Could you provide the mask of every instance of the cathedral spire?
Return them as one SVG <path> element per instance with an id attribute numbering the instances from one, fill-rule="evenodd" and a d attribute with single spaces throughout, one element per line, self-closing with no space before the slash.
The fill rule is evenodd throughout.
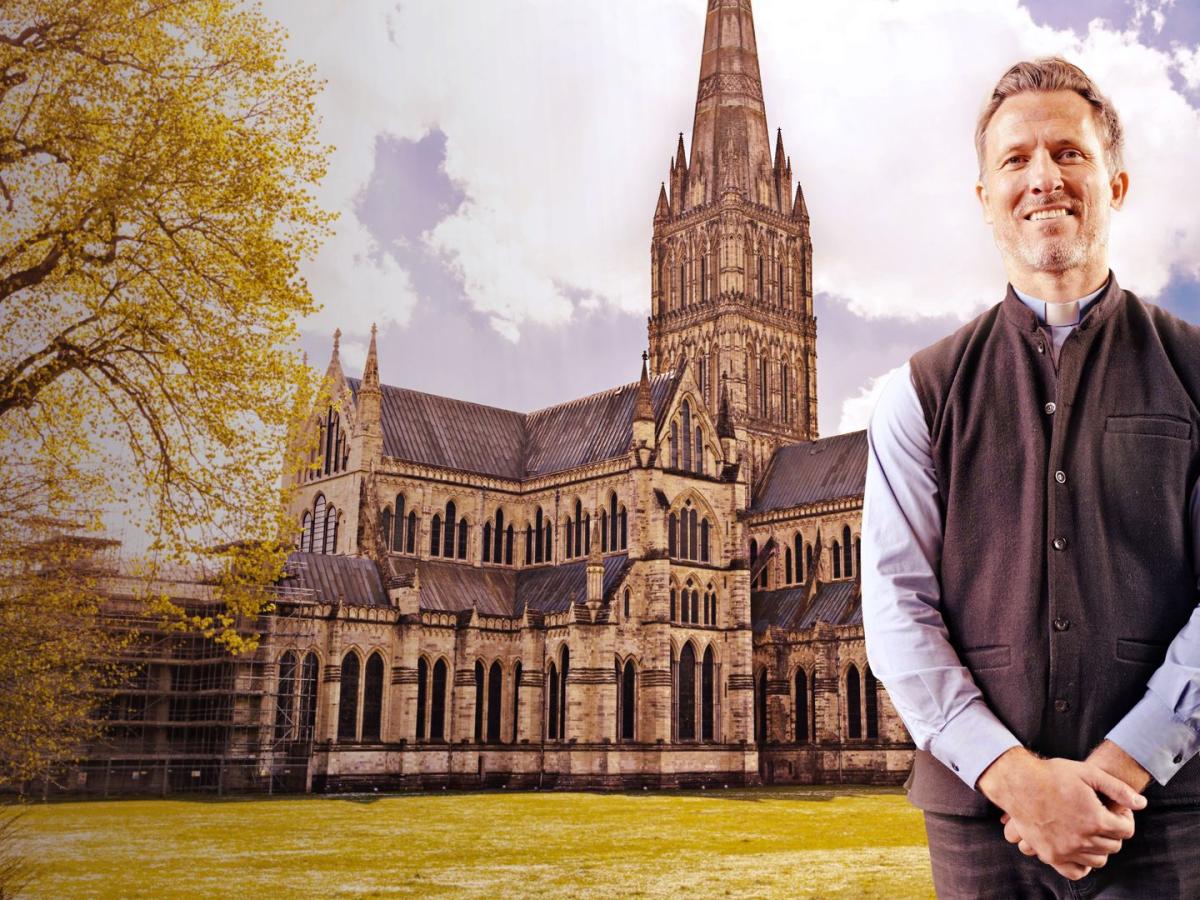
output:
<path id="1" fill-rule="evenodd" d="M 771 205 L 769 176 L 773 167 L 750 0 L 709 0 L 692 139 L 693 171 L 702 159 L 704 171 L 691 173 L 693 178 L 702 178 L 708 192 L 720 191 L 722 185 L 739 185 L 749 200 Z M 718 196 L 708 196 L 694 200 L 698 203 L 714 202 Z"/>

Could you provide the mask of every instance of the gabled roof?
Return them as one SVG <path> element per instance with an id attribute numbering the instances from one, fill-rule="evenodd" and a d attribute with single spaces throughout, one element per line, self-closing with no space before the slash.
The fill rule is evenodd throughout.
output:
<path id="1" fill-rule="evenodd" d="M 861 624 L 861 598 L 858 581 L 838 581 L 821 585 L 809 608 L 804 608 L 805 588 L 800 586 L 772 591 L 753 592 L 751 598 L 752 629 L 756 633 L 762 633 L 770 626 L 796 630 L 808 629 L 821 622 L 837 625 Z"/>
<path id="2" fill-rule="evenodd" d="M 751 509 L 752 513 L 799 506 L 854 496 L 861 497 L 864 491 L 868 451 L 866 431 L 856 431 L 815 441 L 797 443 L 783 447 L 776 452 L 756 492 Z"/>
<path id="3" fill-rule="evenodd" d="M 293 552 L 288 556 L 287 571 L 291 574 L 280 581 L 282 586 L 312 591 L 314 601 L 324 603 L 340 602 L 356 606 L 389 606 L 389 601 L 377 568 L 370 559 L 305 552 Z"/>
<path id="4" fill-rule="evenodd" d="M 384 455 L 402 460 L 517 480 L 549 474 L 619 456 L 629 451 L 638 382 L 526 414 L 386 385 L 382 386 L 382 422 Z M 660 420 L 677 384 L 678 374 L 670 371 L 651 378 L 651 392 L 656 418 Z M 347 377 L 346 382 L 356 397 L 362 381 Z"/>
<path id="5" fill-rule="evenodd" d="M 419 604 L 422 610 L 460 612 L 474 608 L 482 615 L 520 617 L 526 608 L 545 613 L 557 613 L 568 609 L 572 598 L 579 601 L 586 599 L 586 559 L 555 566 L 542 566 L 520 570 L 471 566 L 447 561 L 422 560 L 418 568 Z M 605 596 L 616 587 L 629 565 L 627 553 L 608 555 L 603 560 L 604 569 L 603 588 Z M 390 557 L 388 563 L 393 575 L 411 575 L 417 568 L 417 561 L 411 557 Z"/>

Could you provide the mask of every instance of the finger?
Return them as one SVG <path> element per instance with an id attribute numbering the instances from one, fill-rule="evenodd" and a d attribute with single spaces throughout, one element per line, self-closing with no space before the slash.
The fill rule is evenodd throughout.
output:
<path id="1" fill-rule="evenodd" d="M 1006 811 L 1000 818 L 1001 824 L 1007 825 L 1011 817 Z"/>
<path id="2" fill-rule="evenodd" d="M 1020 839 L 1018 843 L 1018 849 L 1023 855 L 1032 857 L 1038 854 L 1026 840 Z"/>
<path id="3" fill-rule="evenodd" d="M 1119 852 L 1123 845 L 1123 841 L 1097 836 L 1095 836 L 1084 845 L 1081 849 L 1086 852 L 1097 853 L 1101 853 L 1105 855 L 1111 855 Z"/>
<path id="4" fill-rule="evenodd" d="M 1074 881 L 1079 880 L 1086 876 L 1091 870 L 1089 868 L 1073 863 L 1063 863 L 1051 866 L 1067 879 Z"/>
<path id="5" fill-rule="evenodd" d="M 1084 769 L 1083 780 L 1095 790 L 1120 805 L 1135 811 L 1144 809 L 1147 803 L 1146 798 L 1124 782 L 1095 765 L 1090 763 L 1084 763 Z"/>
<path id="6" fill-rule="evenodd" d="M 1004 838 L 1010 843 L 1018 843 L 1022 838 L 1016 825 L 1016 823 L 1010 820 L 1004 827 Z"/>
<path id="7" fill-rule="evenodd" d="M 1093 834 L 1115 839 L 1130 839 L 1134 833 L 1134 823 L 1132 817 L 1118 815 L 1104 808 L 1101 813 L 1094 829 Z"/>
<path id="8" fill-rule="evenodd" d="M 1104 854 L 1082 852 L 1072 856 L 1071 861 L 1077 864 L 1094 869 L 1102 868 L 1107 863 L 1107 856 Z"/>

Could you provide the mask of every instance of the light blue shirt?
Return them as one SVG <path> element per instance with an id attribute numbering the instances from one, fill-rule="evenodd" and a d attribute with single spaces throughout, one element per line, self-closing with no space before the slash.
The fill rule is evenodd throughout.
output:
<path id="1" fill-rule="evenodd" d="M 883 683 L 918 748 L 929 751 L 973 789 L 980 775 L 1000 754 L 1021 743 L 989 707 L 951 642 L 940 611 L 941 593 L 937 574 L 942 552 L 943 528 L 931 450 L 931 437 L 907 362 L 886 384 L 878 400 L 868 428 L 869 451 L 863 514 L 862 576 L 863 616 L 870 669 Z M 1144 696 L 1107 735 L 1163 785 L 1200 749 L 1200 606 L 1168 647 L 1165 661 L 1150 679 Z M 1046 303 L 1018 292 L 1020 299 L 1035 312 L 1051 340 L 1055 365 L 1062 345 L 1099 291 L 1078 300 L 1079 312 L 1069 324 L 1047 326 Z M 1200 560 L 1200 481 L 1193 488 L 1188 506 L 1196 562 Z"/>

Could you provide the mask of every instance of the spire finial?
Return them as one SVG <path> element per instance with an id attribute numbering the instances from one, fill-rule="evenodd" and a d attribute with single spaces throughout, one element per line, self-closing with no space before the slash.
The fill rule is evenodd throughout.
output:
<path id="1" fill-rule="evenodd" d="M 340 328 L 336 328 L 333 337 L 333 355 L 338 355 L 340 347 L 340 339 L 342 335 Z"/>

